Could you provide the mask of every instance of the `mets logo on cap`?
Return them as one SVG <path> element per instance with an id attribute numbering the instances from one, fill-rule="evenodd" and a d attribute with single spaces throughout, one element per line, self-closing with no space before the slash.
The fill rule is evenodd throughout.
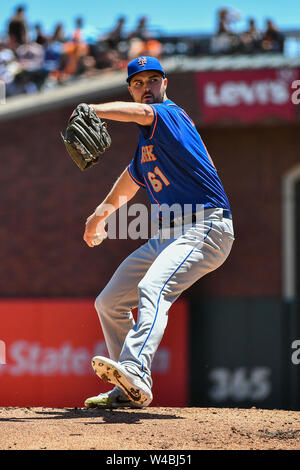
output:
<path id="1" fill-rule="evenodd" d="M 147 57 L 143 56 L 141 57 L 139 57 L 138 60 L 138 65 L 142 67 L 144 67 L 147 63 Z"/>
<path id="2" fill-rule="evenodd" d="M 164 79 L 165 77 L 165 73 L 159 61 L 156 57 L 146 56 L 141 56 L 134 59 L 130 62 L 129 62 L 127 67 L 128 75 L 126 80 L 128 84 L 129 83 L 130 83 L 131 78 L 135 75 L 144 71 L 157 71 L 161 73 Z"/>

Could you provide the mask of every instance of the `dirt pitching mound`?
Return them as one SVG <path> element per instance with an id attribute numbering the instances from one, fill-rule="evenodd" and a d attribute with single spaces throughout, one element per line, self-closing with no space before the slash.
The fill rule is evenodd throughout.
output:
<path id="1" fill-rule="evenodd" d="M 178 450 L 300 450 L 300 414 L 296 411 L 249 409 L 195 408 L 161 408 L 151 407 L 141 410 L 111 410 L 68 408 L 13 408 L 0 408 L 0 419 L 1 425 L 0 450 L 154 450 L 168 451 Z"/>

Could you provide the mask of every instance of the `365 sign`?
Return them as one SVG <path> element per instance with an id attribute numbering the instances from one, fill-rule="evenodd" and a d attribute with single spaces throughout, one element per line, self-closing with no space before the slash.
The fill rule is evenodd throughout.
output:
<path id="1" fill-rule="evenodd" d="M 225 123 L 254 123 L 273 120 L 296 121 L 297 117 L 297 108 L 294 102 L 298 91 L 294 92 L 295 83 L 299 83 L 300 69 L 260 69 L 256 70 L 222 71 L 202 72 L 196 73 L 196 81 L 202 116 L 202 124 Z"/>

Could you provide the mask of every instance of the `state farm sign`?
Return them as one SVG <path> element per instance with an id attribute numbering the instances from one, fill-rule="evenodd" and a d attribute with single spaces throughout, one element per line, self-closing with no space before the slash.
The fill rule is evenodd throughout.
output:
<path id="1" fill-rule="evenodd" d="M 290 70 L 266 70 L 253 70 L 231 71 L 196 73 L 197 88 L 200 104 L 203 124 L 210 124 L 216 122 L 234 121 L 247 123 L 256 122 L 264 120 L 277 119 L 292 121 L 296 121 L 296 107 L 293 103 L 291 97 L 293 91 L 292 84 L 300 75 L 298 69 Z"/>
<path id="2" fill-rule="evenodd" d="M 83 406 L 85 398 L 111 389 L 111 385 L 103 383 L 94 373 L 91 366 L 91 358 L 96 355 L 108 355 L 102 331 L 94 305 L 94 299 L 0 299 L 0 326 L 0 406 L 49 406 L 54 407 Z M 188 332 L 188 305 L 184 298 L 180 298 L 171 308 L 167 331 L 157 351 L 152 366 L 154 400 L 150 406 L 186 406 L 188 394 Z"/>
<path id="3" fill-rule="evenodd" d="M 80 376 L 89 375 L 92 373 L 90 361 L 93 356 L 98 355 L 108 356 L 108 352 L 104 340 L 95 342 L 93 347 L 89 348 L 85 347 L 76 347 L 69 341 L 53 347 L 45 346 L 39 342 L 20 340 L 14 341 L 9 345 L 8 352 L 8 362 L 5 366 L 0 367 L 0 378 L 5 375 L 12 376 L 42 376 L 46 377 L 57 376 Z M 168 373 L 170 364 L 170 348 L 161 346 L 158 350 L 152 364 L 152 373 L 164 374 Z"/>

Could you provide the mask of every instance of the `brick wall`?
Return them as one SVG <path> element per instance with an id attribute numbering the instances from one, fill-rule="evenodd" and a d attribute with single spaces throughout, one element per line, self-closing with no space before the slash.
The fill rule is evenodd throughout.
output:
<path id="1" fill-rule="evenodd" d="M 203 130 L 202 134 L 212 155 L 230 199 L 233 214 L 236 239 L 229 259 L 219 270 L 207 276 L 199 286 L 200 290 L 210 295 L 260 296 L 280 296 L 282 281 L 281 277 L 282 271 L 281 261 L 282 251 L 282 177 L 290 168 L 299 163 L 299 126 L 287 126 L 267 128 L 263 127 L 233 129 L 235 128 Z"/>

